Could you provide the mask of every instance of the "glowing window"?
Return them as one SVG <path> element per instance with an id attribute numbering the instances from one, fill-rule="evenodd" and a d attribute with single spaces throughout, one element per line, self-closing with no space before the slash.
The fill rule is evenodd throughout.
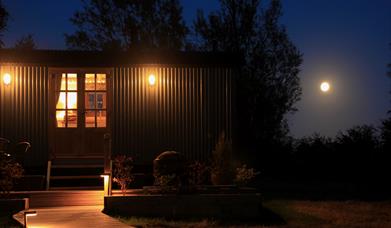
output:
<path id="1" fill-rule="evenodd" d="M 107 91 L 106 74 L 92 74 L 90 73 L 85 75 L 85 92 L 84 96 L 85 96 L 84 100 L 85 108 L 85 128 L 106 128 L 107 124 Z"/>
<path id="2" fill-rule="evenodd" d="M 78 105 L 77 102 L 78 93 L 77 92 L 77 74 L 71 73 L 66 74 L 64 73 L 59 77 L 55 79 L 59 79 L 55 81 L 56 89 L 55 93 L 57 101 L 56 104 L 56 126 L 59 128 L 77 128 L 78 117 L 77 112 Z"/>

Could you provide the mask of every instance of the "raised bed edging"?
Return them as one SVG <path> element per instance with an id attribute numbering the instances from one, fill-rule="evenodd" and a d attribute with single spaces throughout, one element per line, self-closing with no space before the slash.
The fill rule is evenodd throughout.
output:
<path id="1" fill-rule="evenodd" d="M 196 194 L 192 195 L 143 195 L 121 196 L 105 196 L 104 201 L 104 208 L 103 212 L 109 214 L 125 216 L 129 217 L 133 216 L 138 217 L 156 217 L 179 218 L 215 218 L 238 219 L 252 219 L 256 218 L 260 215 L 261 203 L 261 198 L 260 194 L 201 194 L 199 195 Z"/>
<path id="2" fill-rule="evenodd" d="M 14 214 L 20 211 L 25 210 L 29 208 L 29 199 L 27 198 L 18 198 L 20 199 L 14 198 L 16 199 L 0 199 L 0 216 L 6 216 L 10 217 Z"/>

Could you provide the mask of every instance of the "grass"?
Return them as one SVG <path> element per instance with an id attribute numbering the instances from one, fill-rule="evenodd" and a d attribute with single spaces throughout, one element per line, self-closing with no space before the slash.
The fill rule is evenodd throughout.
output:
<path id="1" fill-rule="evenodd" d="M 141 227 L 163 227 L 167 228 L 192 227 L 285 227 L 347 227 L 374 227 L 378 228 L 387 227 L 391 227 L 391 201 L 368 202 L 360 201 L 309 201 L 287 200 L 269 200 L 264 203 L 265 210 L 261 219 L 257 222 L 232 221 L 196 220 L 185 221 L 181 220 L 177 221 L 168 220 L 156 218 L 118 218 L 123 222 L 130 225 Z"/>

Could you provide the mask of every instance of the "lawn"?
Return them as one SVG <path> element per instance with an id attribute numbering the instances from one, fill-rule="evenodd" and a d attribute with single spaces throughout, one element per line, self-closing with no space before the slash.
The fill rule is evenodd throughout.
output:
<path id="1" fill-rule="evenodd" d="M 374 227 L 378 228 L 385 227 L 391 227 L 391 201 L 370 202 L 356 201 L 308 201 L 286 200 L 269 200 L 264 203 L 265 210 L 260 221 L 249 222 L 241 221 L 223 221 L 203 220 L 181 221 L 170 221 L 162 219 L 134 218 L 120 218 L 120 220 L 127 224 L 142 227 L 226 227 L 342 227 Z"/>

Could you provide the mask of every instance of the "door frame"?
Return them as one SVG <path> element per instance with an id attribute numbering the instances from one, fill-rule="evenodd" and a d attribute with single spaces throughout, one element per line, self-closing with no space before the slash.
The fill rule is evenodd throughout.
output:
<path id="1" fill-rule="evenodd" d="M 101 73 L 106 74 L 106 91 L 107 95 L 106 100 L 107 100 L 106 109 L 107 120 L 106 121 L 106 129 L 105 131 L 111 135 L 112 129 L 112 122 L 111 118 L 112 108 L 112 80 L 114 69 L 105 67 L 49 67 L 48 70 L 48 136 L 48 141 L 49 149 L 48 160 L 52 160 L 56 158 L 67 158 L 67 156 L 60 155 L 56 154 L 55 148 L 56 130 L 56 105 L 57 101 L 55 99 L 55 89 L 53 77 L 60 74 L 65 73 L 76 73 L 78 77 L 78 82 L 80 81 L 79 76 L 88 73 L 94 73 L 96 74 Z M 86 156 L 80 155 L 76 156 L 72 155 L 71 158 L 78 157 L 91 157 L 104 158 L 104 153 L 100 156 Z M 78 83 L 78 102 L 81 95 L 79 91 L 80 91 L 84 94 L 85 91 L 80 90 L 84 88 L 84 83 L 80 88 Z M 83 124 L 78 121 L 78 129 Z M 80 112 L 79 107 L 81 107 L 78 104 L 78 112 Z M 84 105 L 84 98 L 83 101 L 80 105 Z M 79 115 L 78 113 L 78 118 L 80 118 Z M 81 133 L 84 134 L 84 131 Z"/>

